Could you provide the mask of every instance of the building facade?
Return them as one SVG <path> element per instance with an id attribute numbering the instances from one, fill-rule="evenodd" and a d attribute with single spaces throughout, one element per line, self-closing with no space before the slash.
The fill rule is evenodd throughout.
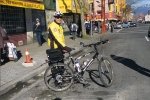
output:
<path id="1" fill-rule="evenodd" d="M 40 19 L 43 26 L 43 31 L 47 30 L 46 29 L 46 24 L 45 13 L 44 6 L 42 0 L 0 0 L 0 25 L 3 25 L 7 32 L 9 39 L 9 41 L 14 43 L 17 47 L 18 46 L 26 44 L 33 43 L 35 40 L 35 34 L 33 32 L 33 25 L 35 21 L 36 18 L 38 18 Z"/>
<path id="2" fill-rule="evenodd" d="M 81 17 L 80 11 L 81 13 L 80 5 L 79 4 L 81 3 L 80 0 L 56 0 L 56 9 L 57 11 L 61 11 L 63 14 L 64 15 L 63 18 L 65 25 L 65 32 L 69 32 L 69 29 L 72 22 L 76 22 L 74 23 L 78 24 L 79 28 L 81 25 L 81 19 L 80 21 Z"/>
<path id="3" fill-rule="evenodd" d="M 105 19 L 107 20 L 111 20 L 109 21 L 114 20 L 121 20 L 123 16 L 123 8 L 125 8 L 126 4 L 126 0 L 105 0 Z M 93 12 L 95 20 L 102 20 L 101 16 L 102 10 L 101 11 L 102 3 L 101 5 L 102 0 L 93 0 L 94 9 Z"/>

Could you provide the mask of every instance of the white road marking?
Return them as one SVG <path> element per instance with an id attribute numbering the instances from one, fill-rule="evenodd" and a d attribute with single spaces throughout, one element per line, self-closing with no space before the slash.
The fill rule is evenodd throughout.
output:
<path id="1" fill-rule="evenodd" d="M 121 31 L 123 29 L 119 29 L 118 31 L 117 29 L 117 33 Z"/>
<path id="2" fill-rule="evenodd" d="M 147 41 L 150 41 L 148 37 L 146 35 L 145 38 Z"/>

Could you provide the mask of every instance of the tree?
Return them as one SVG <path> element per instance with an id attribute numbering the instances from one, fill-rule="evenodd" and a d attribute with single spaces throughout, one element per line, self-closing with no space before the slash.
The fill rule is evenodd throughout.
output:
<path id="1" fill-rule="evenodd" d="M 127 19 L 130 14 L 131 14 L 132 10 L 131 5 L 127 4 L 125 7 L 124 9 L 123 7 L 123 14 L 126 19 Z"/>
<path id="2" fill-rule="evenodd" d="M 88 13 L 89 11 L 89 6 L 87 2 L 85 1 L 87 0 L 77 0 L 77 2 L 80 8 L 81 17 L 81 21 L 82 31 L 82 35 L 84 35 L 85 37 L 86 33 L 84 23 L 84 19 L 85 15 L 84 17 L 85 13 Z"/>

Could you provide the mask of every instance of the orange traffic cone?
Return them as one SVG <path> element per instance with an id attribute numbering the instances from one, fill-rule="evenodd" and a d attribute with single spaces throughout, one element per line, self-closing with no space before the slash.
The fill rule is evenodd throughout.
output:
<path id="1" fill-rule="evenodd" d="M 25 63 L 32 63 L 32 59 L 29 53 L 28 49 L 26 49 L 25 54 Z"/>

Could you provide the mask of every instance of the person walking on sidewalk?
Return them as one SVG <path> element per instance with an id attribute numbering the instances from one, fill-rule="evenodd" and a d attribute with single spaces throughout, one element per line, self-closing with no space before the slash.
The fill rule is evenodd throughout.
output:
<path id="1" fill-rule="evenodd" d="M 34 31 L 36 34 L 36 38 L 39 45 L 40 46 L 42 46 L 42 26 L 40 22 L 39 18 L 36 18 L 36 22 L 34 26 Z"/>
<path id="2" fill-rule="evenodd" d="M 72 38 L 74 41 L 75 39 L 77 34 L 78 28 L 77 24 L 73 22 L 72 24 L 71 22 L 71 27 L 70 27 Z"/>
<path id="3" fill-rule="evenodd" d="M 56 48 L 60 49 L 63 53 L 71 51 L 71 48 L 67 47 L 65 43 L 64 32 L 62 25 L 61 27 L 62 20 L 62 16 L 63 16 L 61 12 L 60 11 L 56 11 L 54 14 L 54 21 L 48 25 L 49 34 L 48 35 L 48 46 L 52 49 L 56 49 Z"/>
<path id="4" fill-rule="evenodd" d="M 6 30 L 1 26 L 0 27 L 0 67 L 2 64 L 1 59 L 2 61 L 2 56 L 4 48 L 4 44 L 5 40 L 7 40 L 8 39 Z M 5 60 L 5 59 L 4 58 L 4 60 Z"/>
<path id="5" fill-rule="evenodd" d="M 114 26 L 113 21 L 110 26 L 111 28 L 111 33 L 113 33 Z"/>
<path id="6" fill-rule="evenodd" d="M 91 24 L 90 21 L 85 21 L 85 27 L 87 36 L 88 35 L 90 35 L 91 28 Z"/>

